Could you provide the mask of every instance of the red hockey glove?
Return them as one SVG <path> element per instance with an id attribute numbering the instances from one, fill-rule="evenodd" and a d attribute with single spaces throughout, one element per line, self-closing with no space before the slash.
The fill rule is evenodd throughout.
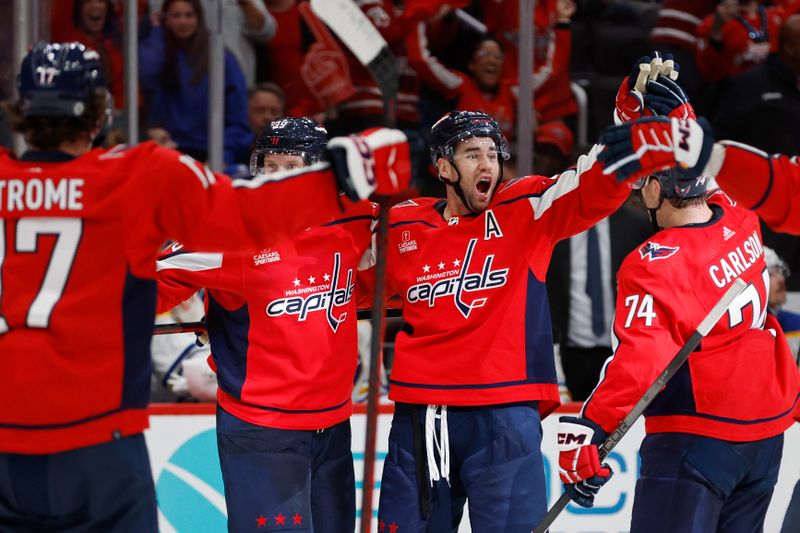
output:
<path id="1" fill-rule="evenodd" d="M 604 165 L 603 173 L 607 175 L 614 174 L 619 181 L 640 178 L 670 168 L 675 168 L 687 180 L 692 180 L 702 173 L 711 155 L 714 141 L 710 125 L 705 119 L 681 121 L 674 118 L 670 119 L 663 117 L 648 117 L 618 126 L 609 127 L 601 134 L 599 142 L 606 147 L 598 154 L 598 158 Z"/>
<path id="2" fill-rule="evenodd" d="M 602 486 L 612 477 L 613 473 L 607 464 L 600 464 L 597 445 L 605 441 L 606 435 L 600 426 L 587 419 L 567 416 L 561 416 L 559 422 L 557 437 L 559 454 L 559 474 L 565 490 L 574 502 L 584 507 L 592 507 L 594 497 Z"/>
<path id="3" fill-rule="evenodd" d="M 374 128 L 357 135 L 332 138 L 327 145 L 327 155 L 336 177 L 339 189 L 354 201 L 365 199 L 373 194 L 386 197 L 393 196 L 406 190 L 410 184 L 411 170 L 409 148 L 405 134 L 400 130 L 384 128 Z"/>
<path id="4" fill-rule="evenodd" d="M 654 52 L 641 58 L 634 64 L 631 74 L 623 80 L 615 98 L 614 122 L 618 125 L 649 115 L 645 107 L 644 95 L 647 90 L 647 81 L 656 79 L 660 74 L 673 80 L 678 78 L 678 66 L 674 61 L 671 54 L 662 55 L 658 52 Z"/>
<path id="5" fill-rule="evenodd" d="M 656 79 L 647 82 L 647 91 L 644 95 L 644 104 L 647 110 L 651 111 L 653 115 L 659 115 L 682 120 L 697 118 L 694 111 L 693 107 L 689 102 L 688 98 L 682 88 L 673 80 L 660 74 Z"/>

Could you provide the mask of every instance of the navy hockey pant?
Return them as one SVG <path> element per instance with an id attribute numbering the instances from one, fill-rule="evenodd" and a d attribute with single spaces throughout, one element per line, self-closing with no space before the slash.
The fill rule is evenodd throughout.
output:
<path id="1" fill-rule="evenodd" d="M 444 533 L 457 530 L 466 501 L 468 505 L 472 532 L 529 532 L 547 512 L 543 461 L 540 449 L 542 434 L 540 419 L 535 402 L 493 406 L 465 407 L 448 406 L 447 414 L 450 448 L 450 484 L 441 479 L 430 486 L 425 449 L 425 405 L 396 404 L 381 483 L 379 514 L 379 532 L 416 533 Z"/>
<path id="2" fill-rule="evenodd" d="M 82 533 L 92 531 L 115 533 L 154 533 L 158 530 L 156 500 L 149 459 L 143 435 L 140 434 L 61 453 L 38 455 L 0 453 L 0 531 L 25 533 L 57 531 L 61 533 Z"/>
<path id="3" fill-rule="evenodd" d="M 281 530 L 340 533 L 355 530 L 355 489 L 350 426 L 349 420 L 323 430 L 286 430 L 262 427 L 238 419 L 217 406 L 217 439 L 227 507 L 229 531 L 242 533 Z"/>
<path id="4" fill-rule="evenodd" d="M 646 436 L 640 448 L 641 464 L 640 478 L 636 485 L 632 517 L 631 533 L 691 532 L 750 533 L 763 530 L 763 523 L 778 475 L 783 447 L 783 435 L 757 441 L 740 443 L 681 433 L 660 433 Z"/>
<path id="5" fill-rule="evenodd" d="M 790 533 L 800 531 L 800 481 L 798 481 L 795 486 L 790 502 L 785 514 L 783 524 L 781 529 L 781 533 Z"/>

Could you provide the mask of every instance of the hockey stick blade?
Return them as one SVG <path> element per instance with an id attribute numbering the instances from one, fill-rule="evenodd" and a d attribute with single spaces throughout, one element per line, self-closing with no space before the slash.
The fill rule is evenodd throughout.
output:
<path id="1" fill-rule="evenodd" d="M 698 326 L 695 331 L 621 422 L 599 448 L 599 457 L 601 461 L 606 457 L 633 425 L 661 390 L 685 362 L 707 334 L 723 315 L 736 297 L 743 292 L 747 285 L 741 278 L 737 278 Z M 565 491 L 533 531 L 533 533 L 545 533 L 549 527 L 570 501 L 569 495 Z"/>

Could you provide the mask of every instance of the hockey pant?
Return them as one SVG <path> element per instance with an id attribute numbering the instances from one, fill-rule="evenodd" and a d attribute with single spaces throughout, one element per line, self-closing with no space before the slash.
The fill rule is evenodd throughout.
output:
<path id="1" fill-rule="evenodd" d="M 631 533 L 679 532 L 684 533 L 750 533 L 763 530 L 763 523 L 777 479 L 782 455 L 783 435 L 757 441 L 739 443 L 683 433 L 659 433 L 646 436 L 640 448 L 641 464 L 640 477 L 636 485 L 632 517 Z"/>
<path id="2" fill-rule="evenodd" d="M 0 531 L 11 531 L 21 533 L 51 531 L 63 533 L 81 533 L 89 531 L 101 531 L 111 533 L 154 533 L 158 531 L 156 501 L 151 469 L 144 436 L 139 434 L 70 451 L 41 455 L 29 455 L 0 453 Z"/>
<path id="3" fill-rule="evenodd" d="M 228 516 L 228 531 L 237 533 L 282 530 L 303 531 L 316 533 L 353 531 L 355 527 L 355 489 L 350 426 L 349 420 L 323 430 L 285 430 L 257 426 L 237 418 L 217 406 L 217 438 Z"/>
<path id="4" fill-rule="evenodd" d="M 441 466 L 441 451 L 430 452 L 425 438 L 426 405 L 396 404 L 381 483 L 378 532 L 429 533 L 455 532 L 462 517 L 464 504 L 468 504 L 470 522 L 473 531 L 530 532 L 546 511 L 544 466 L 540 448 L 542 433 L 539 414 L 534 402 L 503 405 L 470 407 L 448 406 L 446 413 L 449 443 L 449 484 L 443 477 L 431 484 L 428 458 L 432 457 L 438 472 Z M 437 443 L 442 444 L 441 419 L 435 420 Z"/>

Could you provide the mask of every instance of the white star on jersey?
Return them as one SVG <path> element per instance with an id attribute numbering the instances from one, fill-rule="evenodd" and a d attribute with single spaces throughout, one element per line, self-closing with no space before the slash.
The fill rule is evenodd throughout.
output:
<path id="1" fill-rule="evenodd" d="M 293 285 L 296 287 L 300 285 L 300 280 L 296 278 L 293 281 Z"/>
<path id="2" fill-rule="evenodd" d="M 328 281 L 330 280 L 330 275 L 328 275 L 327 273 L 323 275 L 323 280 L 327 282 Z"/>
<path id="3" fill-rule="evenodd" d="M 430 266 L 426 264 L 426 265 L 423 266 L 423 271 L 424 273 L 428 273 L 430 270 Z"/>
<path id="4" fill-rule="evenodd" d="M 453 262 L 453 266 L 456 267 L 458 267 L 460 264 L 461 263 L 459 259 L 455 259 Z"/>
<path id="5" fill-rule="evenodd" d="M 437 265 L 440 270 L 443 270 L 445 268 L 445 264 L 443 262 L 439 262 L 441 263 L 437 263 L 439 264 Z"/>
<path id="6" fill-rule="evenodd" d="M 309 284 L 314 284 L 316 282 L 316 278 L 313 276 L 309 276 L 308 280 Z"/>

